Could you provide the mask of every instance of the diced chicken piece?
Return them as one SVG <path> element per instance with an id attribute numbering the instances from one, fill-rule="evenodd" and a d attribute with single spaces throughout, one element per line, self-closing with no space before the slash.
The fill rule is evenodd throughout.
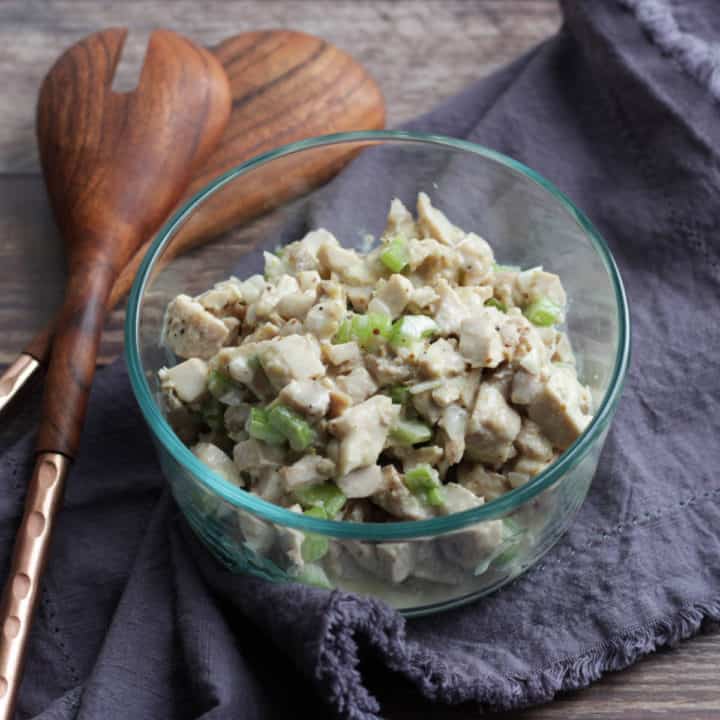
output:
<path id="1" fill-rule="evenodd" d="M 214 472 L 226 481 L 236 486 L 240 487 L 245 486 L 237 467 L 229 456 L 214 444 L 206 442 L 200 442 L 192 447 L 193 454 Z"/>
<path id="2" fill-rule="evenodd" d="M 290 293 L 282 297 L 277 304 L 277 311 L 282 318 L 287 320 L 293 318 L 303 320 L 310 309 L 314 305 L 316 298 L 316 293 L 313 289 L 309 291 Z"/>
<path id="3" fill-rule="evenodd" d="M 541 459 L 529 456 L 521 456 L 514 460 L 512 470 L 513 472 L 525 474 L 529 477 L 533 477 L 538 474 L 553 463 L 558 455 L 552 454 L 549 457 Z"/>
<path id="4" fill-rule="evenodd" d="M 463 389 L 465 381 L 465 375 L 451 378 L 444 378 L 442 385 L 436 388 L 431 391 L 431 398 L 439 407 L 444 408 L 456 402 L 460 399 Z"/>
<path id="5" fill-rule="evenodd" d="M 470 459 L 494 465 L 501 465 L 509 459 L 514 451 L 513 442 L 521 429 L 521 419 L 517 412 L 510 407 L 498 389 L 487 383 L 481 383 L 475 405 L 469 422 L 466 453 Z"/>
<path id="6" fill-rule="evenodd" d="M 329 423 L 329 431 L 340 440 L 339 457 L 339 471 L 343 476 L 357 468 L 375 464 L 384 444 L 390 428 L 395 422 L 400 412 L 400 407 L 393 404 L 389 397 L 378 395 L 348 409 L 340 416 Z"/>
<path id="7" fill-rule="evenodd" d="M 592 419 L 589 414 L 585 414 L 581 408 L 581 402 L 587 404 L 587 392 L 577 380 L 574 370 L 561 366 L 554 366 L 550 373 L 550 377 L 533 399 L 528 408 L 529 417 L 537 423 L 544 434 L 554 446 L 562 450 L 566 449 L 580 436 Z"/>
<path id="8" fill-rule="evenodd" d="M 493 277 L 493 295 L 498 301 L 510 308 L 514 305 L 514 292 L 515 282 L 519 272 L 515 270 L 495 270 Z"/>
<path id="9" fill-rule="evenodd" d="M 234 448 L 233 455 L 235 464 L 240 471 L 249 470 L 253 470 L 259 468 L 275 468 L 280 466 L 284 463 L 285 455 L 283 448 L 269 445 L 258 441 L 253 438 L 237 443 Z"/>
<path id="10" fill-rule="evenodd" d="M 336 368 L 346 371 L 352 368 L 362 365 L 363 360 L 360 348 L 355 341 L 339 344 L 323 343 L 321 348 L 324 361 Z"/>
<path id="11" fill-rule="evenodd" d="M 523 418 L 521 429 L 515 440 L 515 446 L 520 454 L 527 457 L 539 460 L 547 460 L 553 456 L 553 450 L 552 443 L 543 434 L 538 424 L 529 419 Z"/>
<path id="12" fill-rule="evenodd" d="M 299 294 L 299 285 L 294 276 L 283 274 L 277 280 L 276 284 L 267 283 L 265 289 L 257 300 L 249 306 L 245 318 L 246 324 L 257 324 L 262 321 L 267 319 L 271 319 L 277 311 L 278 305 L 285 296 Z"/>
<path id="13" fill-rule="evenodd" d="M 271 524 L 244 511 L 237 511 L 238 523 L 243 540 L 243 544 L 247 545 L 252 551 L 261 555 L 265 555 L 273 545 L 275 538 L 275 529 Z"/>
<path id="14" fill-rule="evenodd" d="M 444 439 L 444 452 L 445 458 L 450 466 L 458 463 L 462 458 L 465 451 L 465 436 L 467 431 L 468 419 L 468 414 L 465 409 L 457 405 L 450 405 L 444 409 L 442 416 L 439 421 L 439 426 L 443 429 Z"/>
<path id="15" fill-rule="evenodd" d="M 406 520 L 417 520 L 429 518 L 431 514 L 428 508 L 413 495 L 404 483 L 394 466 L 389 465 L 382 468 L 384 483 L 382 488 L 371 498 L 373 502 L 396 518 Z"/>
<path id="16" fill-rule="evenodd" d="M 494 257 L 491 247 L 484 239 L 473 233 L 468 233 L 456 247 L 462 257 L 461 276 L 461 284 L 467 286 L 474 286 L 488 282 L 492 276 Z M 488 287 L 490 294 L 493 291 Z"/>
<path id="17" fill-rule="evenodd" d="M 513 378 L 510 400 L 514 404 L 525 405 L 529 405 L 542 390 L 544 381 L 542 376 L 533 375 L 521 369 L 516 372 Z"/>
<path id="18" fill-rule="evenodd" d="M 458 471 L 458 483 L 479 497 L 483 498 L 485 502 L 489 502 L 499 497 L 509 491 L 511 487 L 506 477 L 499 473 L 489 471 L 479 464 L 462 464 Z"/>
<path id="19" fill-rule="evenodd" d="M 362 499 L 348 500 L 342 511 L 342 520 L 350 522 L 369 522 L 373 512 L 373 507 L 369 500 Z"/>
<path id="20" fill-rule="evenodd" d="M 338 300 L 323 300 L 309 309 L 306 316 L 304 324 L 306 332 L 313 334 L 317 339 L 328 339 L 334 336 L 346 314 L 346 307 L 344 301 Z"/>
<path id="21" fill-rule="evenodd" d="M 469 318 L 469 310 L 455 291 L 445 279 L 441 279 L 436 286 L 436 291 L 439 297 L 434 316 L 435 321 L 440 329 L 440 333 L 444 335 L 459 333 L 461 325 L 466 318 Z"/>
<path id="22" fill-rule="evenodd" d="M 299 284 L 300 290 L 304 292 L 313 291 L 316 295 L 321 282 L 321 278 L 318 272 L 314 270 L 307 271 L 299 271 L 296 276 Z"/>
<path id="23" fill-rule="evenodd" d="M 432 425 L 435 425 L 441 417 L 442 409 L 432 400 L 432 389 L 424 392 L 418 393 L 412 395 L 412 404 L 418 414 Z"/>
<path id="24" fill-rule="evenodd" d="M 575 356 L 569 339 L 566 333 L 562 332 L 556 331 L 556 344 L 552 352 L 551 358 L 552 362 L 568 364 L 569 365 L 575 366 L 576 362 Z"/>
<path id="25" fill-rule="evenodd" d="M 369 304 L 373 294 L 374 288 L 369 286 L 359 287 L 347 287 L 347 297 L 355 311 L 360 313 L 364 313 L 368 310 Z"/>
<path id="26" fill-rule="evenodd" d="M 424 314 L 439 300 L 439 296 L 432 287 L 425 285 L 413 289 L 411 296 L 408 302 L 408 309 L 415 313 Z"/>
<path id="27" fill-rule="evenodd" d="M 388 579 L 394 583 L 400 583 L 407 579 L 414 568 L 415 562 L 415 544 L 404 542 L 395 542 L 391 543 L 386 542 L 376 545 L 376 552 L 379 574 L 380 576 Z"/>
<path id="28" fill-rule="evenodd" d="M 443 449 L 435 445 L 430 445 L 419 447 L 393 446 L 392 451 L 395 457 L 401 460 L 404 472 L 406 472 L 419 465 L 426 465 L 435 466 L 440 463 L 443 458 Z"/>
<path id="29" fill-rule="evenodd" d="M 189 403 L 195 402 L 205 395 L 208 371 L 207 363 L 199 358 L 191 358 L 171 368 L 162 368 L 158 373 L 162 390 L 167 392 L 172 391 L 182 402 Z"/>
<path id="30" fill-rule="evenodd" d="M 400 235 L 406 238 L 411 238 L 416 236 L 417 232 L 413 216 L 403 203 L 398 198 L 394 198 L 391 203 L 387 219 L 387 223 L 383 235 L 389 237 Z"/>
<path id="31" fill-rule="evenodd" d="M 195 358 L 210 359 L 222 346 L 230 333 L 224 323 L 209 312 L 198 302 L 186 295 L 182 294 L 171 301 L 168 306 L 165 318 L 163 332 L 163 342 L 178 356 L 184 358 Z"/>
<path id="32" fill-rule="evenodd" d="M 235 344 L 238 338 L 242 324 L 240 319 L 230 316 L 220 317 L 221 320 L 228 330 L 228 335 L 225 342 L 226 345 L 231 345 Z"/>
<path id="33" fill-rule="evenodd" d="M 244 301 L 240 283 L 236 279 L 232 279 L 215 284 L 213 288 L 198 296 L 196 299 L 207 311 L 218 317 L 222 317 L 228 315 L 244 315 Z"/>
<path id="34" fill-rule="evenodd" d="M 558 275 L 543 271 L 542 267 L 536 267 L 520 272 L 515 279 L 514 296 L 517 305 L 523 307 L 542 298 L 547 298 L 564 310 L 567 300 L 562 284 Z"/>
<path id="35" fill-rule="evenodd" d="M 485 303 L 492 295 L 492 288 L 489 286 L 474 286 L 470 287 L 456 287 L 455 291 L 458 297 L 468 310 L 469 316 L 473 316 L 484 309 Z"/>
<path id="36" fill-rule="evenodd" d="M 317 381 L 309 380 L 293 380 L 281 390 L 278 396 L 280 403 L 288 406 L 302 414 L 312 418 L 319 418 L 325 416 L 329 408 L 330 400 L 330 392 L 324 385 Z"/>
<path id="37" fill-rule="evenodd" d="M 473 317 L 463 320 L 460 327 L 460 339 L 459 350 L 462 356 L 475 367 L 484 367 L 493 368 L 498 366 L 503 359 L 503 343 L 500 331 L 502 321 L 500 317 L 501 313 L 496 308 L 488 307 L 483 310 Z"/>
<path id="38" fill-rule="evenodd" d="M 534 375 L 539 376 L 548 370 L 549 360 L 549 354 L 546 346 L 538 332 L 534 327 L 529 326 L 522 333 L 514 352 L 514 364 L 518 367 Z"/>
<path id="39" fill-rule="evenodd" d="M 283 257 L 288 266 L 297 272 L 304 272 L 318 270 L 318 252 L 321 247 L 326 246 L 338 246 L 338 242 L 334 236 L 326 230 L 322 229 L 318 229 L 310 232 L 301 240 L 290 244 L 284 248 Z"/>
<path id="40" fill-rule="evenodd" d="M 335 381 L 340 390 L 350 396 L 355 404 L 362 402 L 374 394 L 379 388 L 367 370 L 362 366 L 358 366 L 352 370 L 349 374 L 336 377 Z"/>
<path id="41" fill-rule="evenodd" d="M 257 301 L 262 293 L 264 292 L 266 285 L 265 278 L 261 275 L 257 274 L 252 276 L 240 283 L 240 288 L 244 302 L 250 304 Z"/>
<path id="42" fill-rule="evenodd" d="M 377 355 L 368 355 L 365 359 L 367 367 L 380 387 L 390 385 L 399 384 L 411 377 L 412 373 L 412 368 L 404 363 L 394 359 Z"/>
<path id="43" fill-rule="evenodd" d="M 492 557 L 494 552 L 502 542 L 503 524 L 501 520 L 495 520 L 484 522 L 468 530 L 459 531 L 442 537 L 438 540 L 443 556 L 450 562 L 467 570 L 480 569 L 481 572 Z"/>
<path id="44" fill-rule="evenodd" d="M 511 366 L 506 364 L 502 364 L 486 376 L 485 382 L 494 386 L 501 392 L 506 401 L 509 401 L 515 372 Z"/>
<path id="45" fill-rule="evenodd" d="M 330 390 L 330 404 L 328 412 L 328 416 L 331 418 L 339 418 L 347 409 L 353 405 L 352 397 L 338 389 Z"/>
<path id="46" fill-rule="evenodd" d="M 417 205 L 418 220 L 417 223 L 419 233 L 426 237 L 431 237 L 446 245 L 454 246 L 463 238 L 464 234 L 461 230 L 453 225 L 441 211 L 432 206 L 430 199 L 427 194 L 422 192 L 418 194 Z"/>
<path id="47" fill-rule="evenodd" d="M 285 486 L 277 467 L 272 467 L 266 466 L 253 469 L 251 473 L 255 479 L 252 485 L 252 490 L 255 494 L 269 502 L 280 504 L 285 504 L 286 499 Z"/>
<path id="48" fill-rule="evenodd" d="M 482 373 L 482 369 L 473 369 L 462 377 L 463 381 L 460 394 L 460 404 L 467 409 L 473 408 L 481 380 Z"/>
<path id="49" fill-rule="evenodd" d="M 326 277 L 333 273 L 337 274 L 345 283 L 356 286 L 373 285 L 376 279 L 363 259 L 353 250 L 331 245 L 322 245 L 317 252 L 321 275 Z"/>
<path id="50" fill-rule="evenodd" d="M 349 498 L 365 498 L 377 493 L 383 484 L 383 477 L 381 468 L 377 465 L 368 466 L 356 469 L 345 475 L 337 479 L 337 484 L 341 491 Z"/>
<path id="51" fill-rule="evenodd" d="M 394 319 L 398 317 L 405 309 L 413 293 L 414 288 L 412 283 L 405 276 L 398 274 L 394 274 L 386 281 L 380 280 L 368 308 L 368 312 L 376 312 L 388 315 Z"/>
<path id="52" fill-rule="evenodd" d="M 459 585 L 471 579 L 472 575 L 455 563 L 449 562 L 442 552 L 438 541 L 415 542 L 416 549 L 416 560 L 411 576 L 424 580 L 446 585 Z"/>
<path id="53" fill-rule="evenodd" d="M 414 284 L 427 284 L 441 277 L 448 279 L 456 280 L 459 266 L 460 256 L 454 249 L 431 238 L 421 239 L 411 239 L 407 242 L 408 266 L 410 277 Z"/>
<path id="54" fill-rule="evenodd" d="M 278 548 L 283 555 L 285 560 L 282 564 L 288 569 L 298 569 L 303 567 L 305 563 L 302 553 L 302 547 L 305 540 L 305 535 L 300 531 L 288 527 L 276 526 L 277 542 Z M 287 508 L 291 511 L 300 514 L 303 512 L 302 508 L 299 504 L 295 504 Z"/>
<path id="55" fill-rule="evenodd" d="M 455 350 L 455 342 L 440 338 L 430 344 L 420 358 L 419 365 L 425 376 L 433 378 L 453 376 L 462 373 L 465 369 L 465 361 L 461 355 Z"/>
<path id="56" fill-rule="evenodd" d="M 377 576 L 394 583 L 401 583 L 408 577 L 414 566 L 415 553 L 413 545 L 409 543 L 383 543 L 375 545 L 354 541 L 344 541 L 343 546 L 361 567 Z"/>
<path id="57" fill-rule="evenodd" d="M 508 481 L 512 489 L 515 489 L 524 485 L 530 480 L 530 474 L 513 471 L 510 471 L 507 475 Z"/>
<path id="58" fill-rule="evenodd" d="M 264 264 L 264 277 L 271 282 L 279 279 L 282 275 L 287 273 L 288 269 L 282 258 L 273 253 L 263 252 Z"/>
<path id="59" fill-rule="evenodd" d="M 273 387 L 279 390 L 293 380 L 317 379 L 325 374 L 325 367 L 321 361 L 319 344 L 312 336 L 308 335 L 299 336 L 295 335 L 281 338 L 264 346 L 259 353 L 260 361 L 263 369 Z"/>
<path id="60" fill-rule="evenodd" d="M 322 483 L 334 475 L 335 468 L 335 464 L 329 459 L 316 455 L 306 455 L 291 465 L 282 467 L 279 472 L 287 492 L 292 492 L 297 489 L 305 486 Z"/>

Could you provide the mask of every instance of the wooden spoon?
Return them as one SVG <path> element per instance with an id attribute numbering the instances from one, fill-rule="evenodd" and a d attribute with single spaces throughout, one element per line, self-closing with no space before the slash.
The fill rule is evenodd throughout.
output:
<path id="1" fill-rule="evenodd" d="M 223 65 L 230 81 L 234 106 L 227 128 L 218 146 L 196 175 L 183 200 L 188 199 L 217 175 L 253 157 L 284 144 L 328 133 L 382 128 L 385 120 L 384 100 L 378 86 L 364 68 L 348 54 L 317 37 L 294 31 L 274 30 L 244 33 L 228 39 L 211 50 Z M 209 240 L 220 232 L 293 197 L 299 187 L 310 188 L 323 182 L 340 169 L 352 156 L 345 147 L 316 156 L 311 164 L 305 159 L 290 172 L 290 161 L 286 160 L 284 177 L 270 175 L 260 197 L 220 193 L 201 206 L 163 257 L 165 263 L 179 253 Z M 0 377 L 0 413 L 46 359 L 53 333 L 52 324 L 36 335 L 18 358 Z M 149 238 L 122 271 L 111 292 L 107 310 L 114 308 L 127 294 L 150 242 Z"/>
<path id="2" fill-rule="evenodd" d="M 36 448 L 38 452 L 0 610 L 3 633 L 0 643 L 0 719 L 11 719 L 33 611 L 68 468 L 77 451 L 109 295 L 118 274 L 178 200 L 200 163 L 206 159 L 226 127 L 231 105 L 229 82 L 216 57 L 177 34 L 160 30 L 152 34 L 137 88 L 129 93 L 115 93 L 110 89 L 127 30 L 111 29 L 87 37 L 64 53 L 45 78 L 38 103 L 38 137 L 41 161 L 55 218 L 65 241 L 68 259 L 68 282 L 63 306 L 57 321 Z"/>

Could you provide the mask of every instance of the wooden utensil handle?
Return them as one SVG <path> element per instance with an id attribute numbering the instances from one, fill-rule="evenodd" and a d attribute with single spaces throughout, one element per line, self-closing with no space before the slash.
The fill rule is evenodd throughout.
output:
<path id="1" fill-rule="evenodd" d="M 37 451 L 60 453 L 73 459 L 78 448 L 91 384 L 95 371 L 95 364 L 106 313 L 106 304 L 114 277 L 114 269 L 107 264 L 99 263 L 90 274 L 80 267 L 71 273 L 62 310 L 58 318 L 57 330 L 54 336 L 43 399 L 42 417 L 37 442 Z"/>
<path id="2" fill-rule="evenodd" d="M 40 583 L 48 553 L 55 515 L 62 498 L 65 479 L 69 468 L 69 460 L 60 454 L 48 453 L 38 455 L 28 491 L 24 514 L 17 534 L 9 573 L 0 607 L 3 640 L 0 644 L 0 720 L 12 720 L 32 617 L 40 592 Z"/>

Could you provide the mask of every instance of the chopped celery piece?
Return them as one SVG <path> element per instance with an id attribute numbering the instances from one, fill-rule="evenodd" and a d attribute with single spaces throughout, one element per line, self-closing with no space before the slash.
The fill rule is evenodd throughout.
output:
<path id="1" fill-rule="evenodd" d="M 388 393 L 393 403 L 400 404 L 405 404 L 409 401 L 410 397 L 410 391 L 408 387 L 400 385 L 390 387 Z"/>
<path id="2" fill-rule="evenodd" d="M 327 576 L 325 572 L 320 566 L 313 564 L 306 564 L 301 568 L 292 573 L 292 577 L 298 581 L 306 584 L 326 589 L 333 589 L 333 585 Z"/>
<path id="3" fill-rule="evenodd" d="M 225 405 L 237 405 L 241 403 L 245 396 L 243 386 L 234 380 L 226 373 L 219 370 L 211 370 L 208 375 L 207 386 L 211 395 Z"/>
<path id="4" fill-rule="evenodd" d="M 346 501 L 346 497 L 338 487 L 333 483 L 328 482 L 326 483 L 297 488 L 294 493 L 300 504 L 307 508 L 321 508 L 326 514 L 328 518 L 334 517 L 342 508 Z"/>
<path id="5" fill-rule="evenodd" d="M 322 558 L 327 552 L 329 548 L 329 544 L 328 539 L 324 536 L 312 533 L 306 533 L 301 548 L 301 553 L 304 561 L 310 563 L 314 562 Z M 312 507 L 304 512 L 305 515 L 321 519 L 328 519 L 327 512 L 321 507 Z"/>
<path id="6" fill-rule="evenodd" d="M 427 504 L 433 506 L 437 506 L 441 505 L 445 502 L 443 489 L 440 483 L 437 471 L 426 464 L 421 464 L 409 470 L 405 474 L 405 483 L 409 490 Z"/>
<path id="7" fill-rule="evenodd" d="M 267 417 L 270 425 L 275 431 L 287 439 L 292 449 L 298 451 L 302 451 L 312 444 L 315 438 L 315 433 L 311 426 L 300 416 L 285 406 L 278 404 L 269 409 Z"/>
<path id="8" fill-rule="evenodd" d="M 279 445 L 285 443 L 285 436 L 279 432 L 270 424 L 268 411 L 262 408 L 252 407 L 246 425 L 246 430 L 251 437 L 262 441 L 272 445 Z"/>
<path id="9" fill-rule="evenodd" d="M 439 328 L 433 319 L 424 315 L 404 315 L 393 323 L 390 339 L 391 344 L 395 346 L 408 346 L 421 339 L 430 337 L 437 332 Z"/>
<path id="10" fill-rule="evenodd" d="M 438 486 L 439 480 L 437 472 L 429 464 L 421 464 L 405 472 L 405 483 L 410 490 L 414 492 L 419 491 L 426 491 Z"/>
<path id="11" fill-rule="evenodd" d="M 541 297 L 524 308 L 524 314 L 534 325 L 542 327 L 549 327 L 559 322 L 562 315 L 562 308 L 547 297 Z"/>
<path id="12" fill-rule="evenodd" d="M 400 419 L 391 429 L 389 434 L 391 440 L 400 445 L 409 446 L 428 441 L 432 436 L 432 429 L 425 424 L 416 420 Z"/>
<path id="13" fill-rule="evenodd" d="M 397 236 L 388 243 L 380 255 L 381 262 L 390 270 L 394 273 L 399 273 L 406 267 L 409 261 L 409 257 L 407 249 L 407 244 L 404 238 Z"/>
<path id="14" fill-rule="evenodd" d="M 377 346 L 380 340 L 385 340 L 390 337 L 392 326 L 392 321 L 389 316 L 379 313 L 369 313 L 365 315 L 355 315 L 352 320 L 352 335 L 364 349 L 371 349 Z"/>
<path id="15" fill-rule="evenodd" d="M 202 419 L 212 431 L 218 432 L 224 430 L 224 415 L 225 409 L 215 397 L 209 397 L 203 404 L 201 410 Z"/>
<path id="16" fill-rule="evenodd" d="M 445 503 L 445 498 L 442 487 L 438 486 L 432 488 L 425 493 L 425 498 L 428 505 L 436 507 L 441 506 Z"/>
<path id="17" fill-rule="evenodd" d="M 495 298 L 490 298 L 485 301 L 484 305 L 497 308 L 500 311 L 504 313 L 507 312 L 507 308 L 506 304 Z"/>
<path id="18" fill-rule="evenodd" d="M 504 265 L 496 263 L 493 266 L 493 270 L 496 272 L 521 272 L 521 266 L 511 265 Z"/>
<path id="19" fill-rule="evenodd" d="M 346 318 L 341 323 L 333 339 L 333 344 L 341 344 L 349 342 L 352 338 L 352 319 Z"/>

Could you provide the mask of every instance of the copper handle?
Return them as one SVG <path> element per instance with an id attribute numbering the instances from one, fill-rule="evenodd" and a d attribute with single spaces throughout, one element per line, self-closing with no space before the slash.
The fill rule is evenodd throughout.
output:
<path id="1" fill-rule="evenodd" d="M 29 354 L 23 353 L 10 365 L 0 377 L 0 413 L 6 407 L 24 384 L 39 366 L 39 362 Z"/>
<path id="2" fill-rule="evenodd" d="M 62 498 L 64 484 L 70 462 L 65 456 L 55 453 L 42 453 L 37 457 L 26 500 L 24 513 L 14 546 L 10 572 L 7 579 L 0 606 L 0 627 L 2 631 L 0 638 L 0 720 L 12 720 L 33 614 L 39 595 L 40 582 L 48 554 L 55 515 Z"/>

